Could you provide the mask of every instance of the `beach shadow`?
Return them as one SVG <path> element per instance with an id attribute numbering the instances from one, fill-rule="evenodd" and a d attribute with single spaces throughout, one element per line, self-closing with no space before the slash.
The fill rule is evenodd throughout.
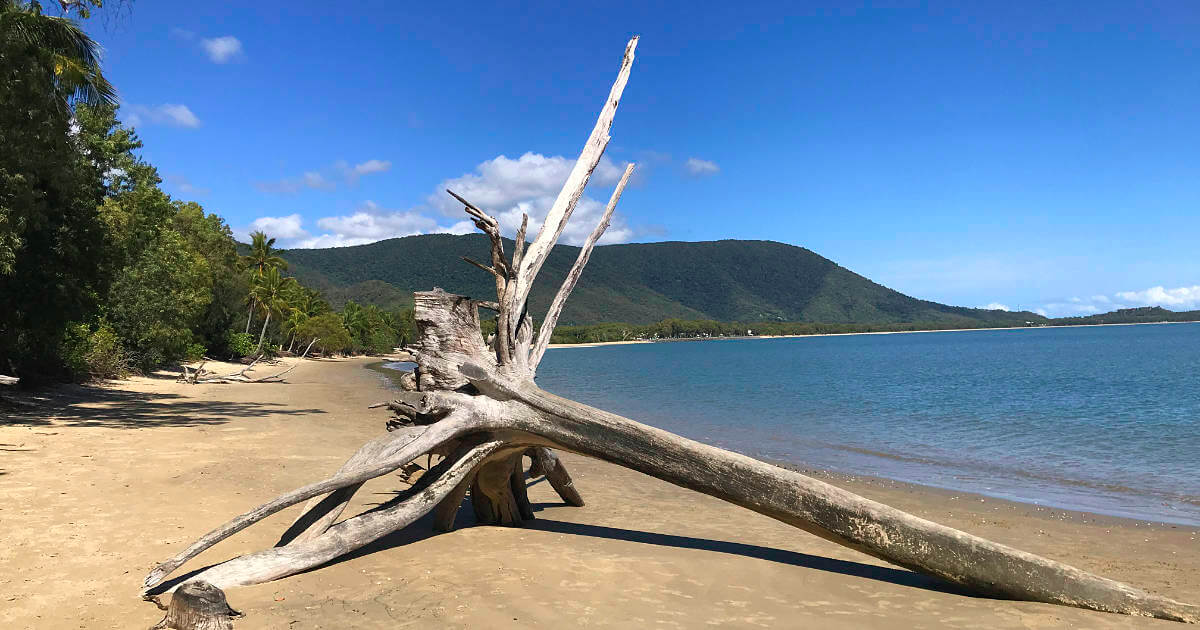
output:
<path id="1" fill-rule="evenodd" d="M 135 429 L 172 426 L 176 427 L 218 425 L 237 419 L 263 417 L 275 414 L 298 416 L 327 412 L 320 409 L 292 409 L 281 403 L 256 403 L 189 400 L 179 394 L 154 394 L 85 386 L 68 386 L 36 394 L 30 399 L 31 405 L 0 412 L 0 426 L 9 425 L 69 427 L 98 427 Z"/>
<path id="2" fill-rule="evenodd" d="M 755 558 L 772 562 L 883 582 L 930 591 L 977 597 L 973 592 L 937 578 L 899 568 L 886 567 L 749 544 L 588 524 L 557 521 L 540 517 L 524 525 L 528 529 L 564 534 L 601 538 L 661 546 L 700 550 Z"/>
<path id="3" fill-rule="evenodd" d="M 985 597 L 940 579 L 900 568 L 888 567 L 742 543 L 554 520 L 541 516 L 524 524 L 524 529 L 607 539 L 736 555 L 842 575 L 873 580 L 928 591 L 977 598 Z M 432 514 L 427 514 L 419 520 L 400 530 L 312 570 L 335 565 L 371 554 L 419 542 L 439 534 L 432 530 Z M 459 509 L 455 523 L 455 530 L 479 526 L 474 521 L 473 512 L 468 498 Z M 534 503 L 534 511 L 544 512 L 546 508 L 566 507 L 561 503 Z"/>

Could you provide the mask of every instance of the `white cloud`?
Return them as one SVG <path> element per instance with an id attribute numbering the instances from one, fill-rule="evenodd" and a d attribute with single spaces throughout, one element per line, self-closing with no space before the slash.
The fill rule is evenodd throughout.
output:
<path id="1" fill-rule="evenodd" d="M 337 179 L 344 178 L 347 184 L 354 184 L 362 176 L 384 172 L 390 169 L 391 161 L 372 159 L 353 166 L 343 160 L 338 160 L 331 165 L 317 170 L 306 171 L 297 177 L 288 177 L 277 180 L 254 182 L 254 187 L 263 192 L 281 194 L 294 194 L 306 188 L 327 191 L 337 189 Z"/>
<path id="2" fill-rule="evenodd" d="M 443 181 L 435 194 L 429 195 L 426 206 L 405 210 L 389 209 L 368 200 L 349 214 L 319 218 L 316 223 L 321 232 L 314 234 L 303 231 L 298 217 L 264 217 L 255 221 L 269 221 L 280 237 L 291 240 L 285 247 L 314 248 L 360 245 L 390 238 L 432 233 L 468 234 L 477 231 L 458 203 L 443 191 L 448 187 L 497 217 L 507 235 L 514 235 L 524 211 L 530 215 L 529 238 L 536 233 L 574 164 L 574 159 L 527 153 L 514 160 L 502 155 L 482 163 L 471 173 Z M 604 203 L 585 195 L 579 201 L 561 242 L 580 244 L 592 230 L 604 210 Z M 254 184 L 262 191 L 293 193 L 303 188 L 332 187 L 333 181 L 322 173 L 311 171 L 300 177 Z M 351 166 L 345 162 L 336 162 L 331 171 L 344 175 L 347 179 L 387 171 L 391 162 L 373 159 Z M 590 181 L 598 185 L 611 187 L 620 177 L 624 169 L 606 158 L 600 162 Z M 617 214 L 601 242 L 622 242 L 630 239 L 634 233 Z M 284 226 L 277 222 L 295 219 L 295 236 L 285 236 Z"/>
<path id="3" fill-rule="evenodd" d="M 535 236 L 576 161 L 562 156 L 549 156 L 528 152 L 516 159 L 502 155 L 479 164 L 474 172 L 443 181 L 428 199 L 429 204 L 448 216 L 464 217 L 462 206 L 444 191 L 449 189 L 496 217 L 506 235 L 513 236 L 522 221 L 522 212 L 529 215 L 528 238 Z M 606 204 L 586 195 L 581 197 L 560 241 L 569 244 L 581 244 L 595 227 Z M 624 168 L 603 157 L 589 181 L 594 185 L 611 186 L 619 180 Z M 618 211 L 601 241 L 605 243 L 626 242 L 634 233 Z"/>
<path id="4" fill-rule="evenodd" d="M 245 232 L 262 231 L 269 237 L 277 238 L 282 240 L 308 237 L 309 233 L 303 228 L 303 219 L 298 213 L 281 217 L 260 217 L 252 221 L 250 228 Z"/>
<path id="5" fill-rule="evenodd" d="M 332 182 L 328 181 L 324 176 L 317 172 L 313 171 L 303 173 L 302 180 L 305 186 L 313 189 L 328 190 L 332 190 L 335 186 Z"/>
<path id="6" fill-rule="evenodd" d="M 223 64 L 241 56 L 243 52 L 242 43 L 235 37 L 229 35 L 213 38 L 207 38 L 201 39 L 201 45 L 211 61 L 219 64 Z"/>
<path id="7" fill-rule="evenodd" d="M 1124 301 L 1143 306 L 1160 306 L 1180 310 L 1191 310 L 1200 308 L 1200 285 L 1194 285 L 1169 289 L 1165 289 L 1162 285 L 1139 291 L 1127 291 L 1115 293 L 1116 297 Z"/>
<path id="8" fill-rule="evenodd" d="M 170 36 L 174 38 L 186 41 L 190 41 L 194 39 L 195 33 L 189 30 L 177 27 L 172 27 L 169 31 Z"/>
<path id="9" fill-rule="evenodd" d="M 1011 311 L 1012 309 L 1008 306 L 1004 304 L 996 302 L 992 302 L 980 308 L 987 310 L 992 310 Z"/>
<path id="10" fill-rule="evenodd" d="M 1157 286 L 1142 290 L 1117 292 L 1111 296 L 1100 294 L 1092 295 L 1087 298 L 1071 297 L 1043 304 L 1036 312 L 1049 317 L 1059 317 L 1098 314 L 1132 307 L 1157 306 L 1179 311 L 1200 309 L 1200 284 L 1169 289 L 1162 286 Z"/>
<path id="11" fill-rule="evenodd" d="M 126 105 L 126 122 L 135 127 L 145 124 L 154 125 L 166 125 L 190 128 L 199 127 L 201 123 L 199 119 L 186 105 L 178 104 L 164 104 L 155 106 L 137 105 Z"/>
<path id="12" fill-rule="evenodd" d="M 212 191 L 208 188 L 193 185 L 186 176 L 169 174 L 164 176 L 165 180 L 172 186 L 181 193 L 186 195 L 201 196 L 205 196 Z"/>
<path id="13" fill-rule="evenodd" d="M 720 171 L 719 167 L 715 162 L 694 157 L 690 157 L 686 162 L 684 166 L 689 174 L 697 176 L 703 176 L 714 175 Z"/>
<path id="14" fill-rule="evenodd" d="M 356 165 L 353 168 L 354 173 L 361 175 L 373 174 L 388 171 L 391 167 L 391 161 L 372 159 Z"/>
<path id="15" fill-rule="evenodd" d="M 461 221 L 448 226 L 441 226 L 435 219 L 414 211 L 389 210 L 372 201 L 367 200 L 351 215 L 324 217 L 317 220 L 317 224 L 324 233 L 299 240 L 289 246 L 301 248 L 339 247 L 364 244 L 386 239 L 429 233 L 442 233 L 463 234 L 475 231 L 474 226 L 468 221 Z"/>

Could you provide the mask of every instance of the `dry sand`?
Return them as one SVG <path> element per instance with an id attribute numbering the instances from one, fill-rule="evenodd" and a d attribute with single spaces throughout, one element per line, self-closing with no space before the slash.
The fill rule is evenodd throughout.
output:
<path id="1" fill-rule="evenodd" d="M 749 512 L 617 467 L 567 455 L 566 460 L 589 505 L 583 508 L 563 507 L 543 482 L 530 488 L 539 510 L 531 528 L 468 527 L 434 537 L 424 522 L 324 568 L 261 586 L 229 590 L 231 605 L 247 614 L 236 628 L 555 628 L 578 627 L 969 628 L 1175 628 L 1176 624 L 1056 606 L 975 598 Z M 369 359 L 304 363 L 283 384 L 181 385 L 168 375 L 101 386 L 58 389 L 33 412 L 0 411 L 0 628 L 147 628 L 162 614 L 137 596 L 147 570 L 238 512 L 334 471 L 359 444 L 381 431 L 386 413 L 365 406 L 387 398 L 381 375 L 362 368 Z M 828 476 L 837 485 L 947 524 L 1183 600 L 1200 601 L 1200 550 L 1196 529 L 1054 510 L 879 480 Z M 189 569 L 273 545 L 298 508 L 292 508 L 216 546 L 188 565 Z M 390 476 L 364 487 L 357 507 L 387 499 L 397 480 Z M 461 526 L 471 521 L 467 509 L 459 515 Z"/>

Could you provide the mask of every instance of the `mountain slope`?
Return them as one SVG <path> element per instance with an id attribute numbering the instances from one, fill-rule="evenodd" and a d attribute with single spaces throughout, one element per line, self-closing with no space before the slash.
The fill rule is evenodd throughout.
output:
<path id="1" fill-rule="evenodd" d="M 598 246 L 560 321 L 565 325 L 618 321 L 639 324 L 671 318 L 729 321 L 804 321 L 836 323 L 957 322 L 965 324 L 1043 321 L 1040 315 L 955 307 L 909 297 L 866 279 L 809 250 L 777 242 L 724 240 L 705 242 L 669 242 Z M 383 241 L 363 246 L 314 250 L 288 250 L 281 253 L 301 282 L 324 291 L 335 304 L 351 299 L 391 306 L 412 302 L 410 292 L 439 286 L 448 291 L 489 299 L 495 296 L 491 277 L 460 260 L 463 255 L 482 261 L 490 259 L 488 240 L 482 235 L 423 235 Z M 578 253 L 578 248 L 560 245 L 552 251 L 531 295 L 531 310 L 542 314 Z"/>

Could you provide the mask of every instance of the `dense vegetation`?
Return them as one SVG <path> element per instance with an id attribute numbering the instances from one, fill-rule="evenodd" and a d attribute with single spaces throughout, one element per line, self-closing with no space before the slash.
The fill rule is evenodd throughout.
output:
<path id="1" fill-rule="evenodd" d="M 690 320 L 668 319 L 653 324 L 639 325 L 612 323 L 557 327 L 552 336 L 552 343 L 590 343 L 636 340 L 694 339 L 729 337 L 832 334 L 947 330 L 953 328 L 992 328 L 998 325 L 985 322 L 960 325 L 948 325 L 942 322 L 922 322 L 871 324 L 793 322 L 720 322 L 709 320 Z M 1030 321 L 1013 326 L 1059 326 L 1200 321 L 1200 311 L 1175 312 L 1159 307 L 1141 307 L 1082 317 L 1068 317 Z"/>
<path id="2" fill-rule="evenodd" d="M 720 322 L 709 320 L 689 320 L 669 319 L 646 325 L 634 325 L 619 323 L 608 323 L 578 326 L 559 326 L 552 333 L 552 342 L 565 344 L 641 340 L 695 339 L 729 337 L 833 334 L 946 330 L 946 323 L 928 322 L 873 324 L 795 322 Z M 987 328 L 993 326 L 985 323 L 976 323 L 962 328 Z"/>
<path id="3" fill-rule="evenodd" d="M 20 377 L 25 383 L 113 376 L 207 354 L 222 358 L 283 351 L 319 336 L 316 347 L 325 352 L 388 351 L 411 330 L 411 314 L 346 302 L 338 315 L 320 295 L 285 274 L 287 264 L 272 250 L 273 240 L 256 233 L 246 255 L 239 255 L 232 233 L 222 219 L 193 202 L 175 200 L 161 190 L 159 172 L 136 153 L 143 145 L 133 130 L 120 124 L 113 87 L 102 76 L 96 45 L 72 19 L 44 15 L 40 4 L 0 0 L 0 148 L 0 248 L 0 371 Z M 71 6 L 86 17 L 87 4 Z"/>
<path id="4" fill-rule="evenodd" d="M 711 242 L 670 242 L 597 246 L 587 270 L 566 307 L 560 323 L 574 325 L 619 321 L 642 325 L 669 319 L 756 322 L 833 322 L 857 324 L 937 323 L 956 327 L 1022 325 L 1027 321 L 1047 321 L 1037 314 L 954 307 L 909 297 L 868 280 L 804 248 L 775 242 L 726 240 Z M 342 298 L 387 305 L 409 303 L 411 292 L 439 286 L 449 291 L 475 296 L 488 296 L 495 292 L 490 278 L 460 261 L 463 255 L 486 261 L 489 244 L 485 236 L 421 235 L 353 247 L 316 250 L 290 250 L 282 253 L 299 279 L 329 294 L 336 289 Z M 576 256 L 579 248 L 561 245 L 552 252 L 530 298 L 534 313 L 543 312 Z"/>
<path id="5" fill-rule="evenodd" d="M 1148 307 L 1126 308 L 1106 313 L 1083 316 L 1056 318 L 1049 321 L 1049 325 L 1055 325 L 1059 326 L 1070 325 L 1126 324 L 1137 323 L 1188 322 L 1200 321 L 1200 311 L 1173 311 L 1160 307 Z"/>

